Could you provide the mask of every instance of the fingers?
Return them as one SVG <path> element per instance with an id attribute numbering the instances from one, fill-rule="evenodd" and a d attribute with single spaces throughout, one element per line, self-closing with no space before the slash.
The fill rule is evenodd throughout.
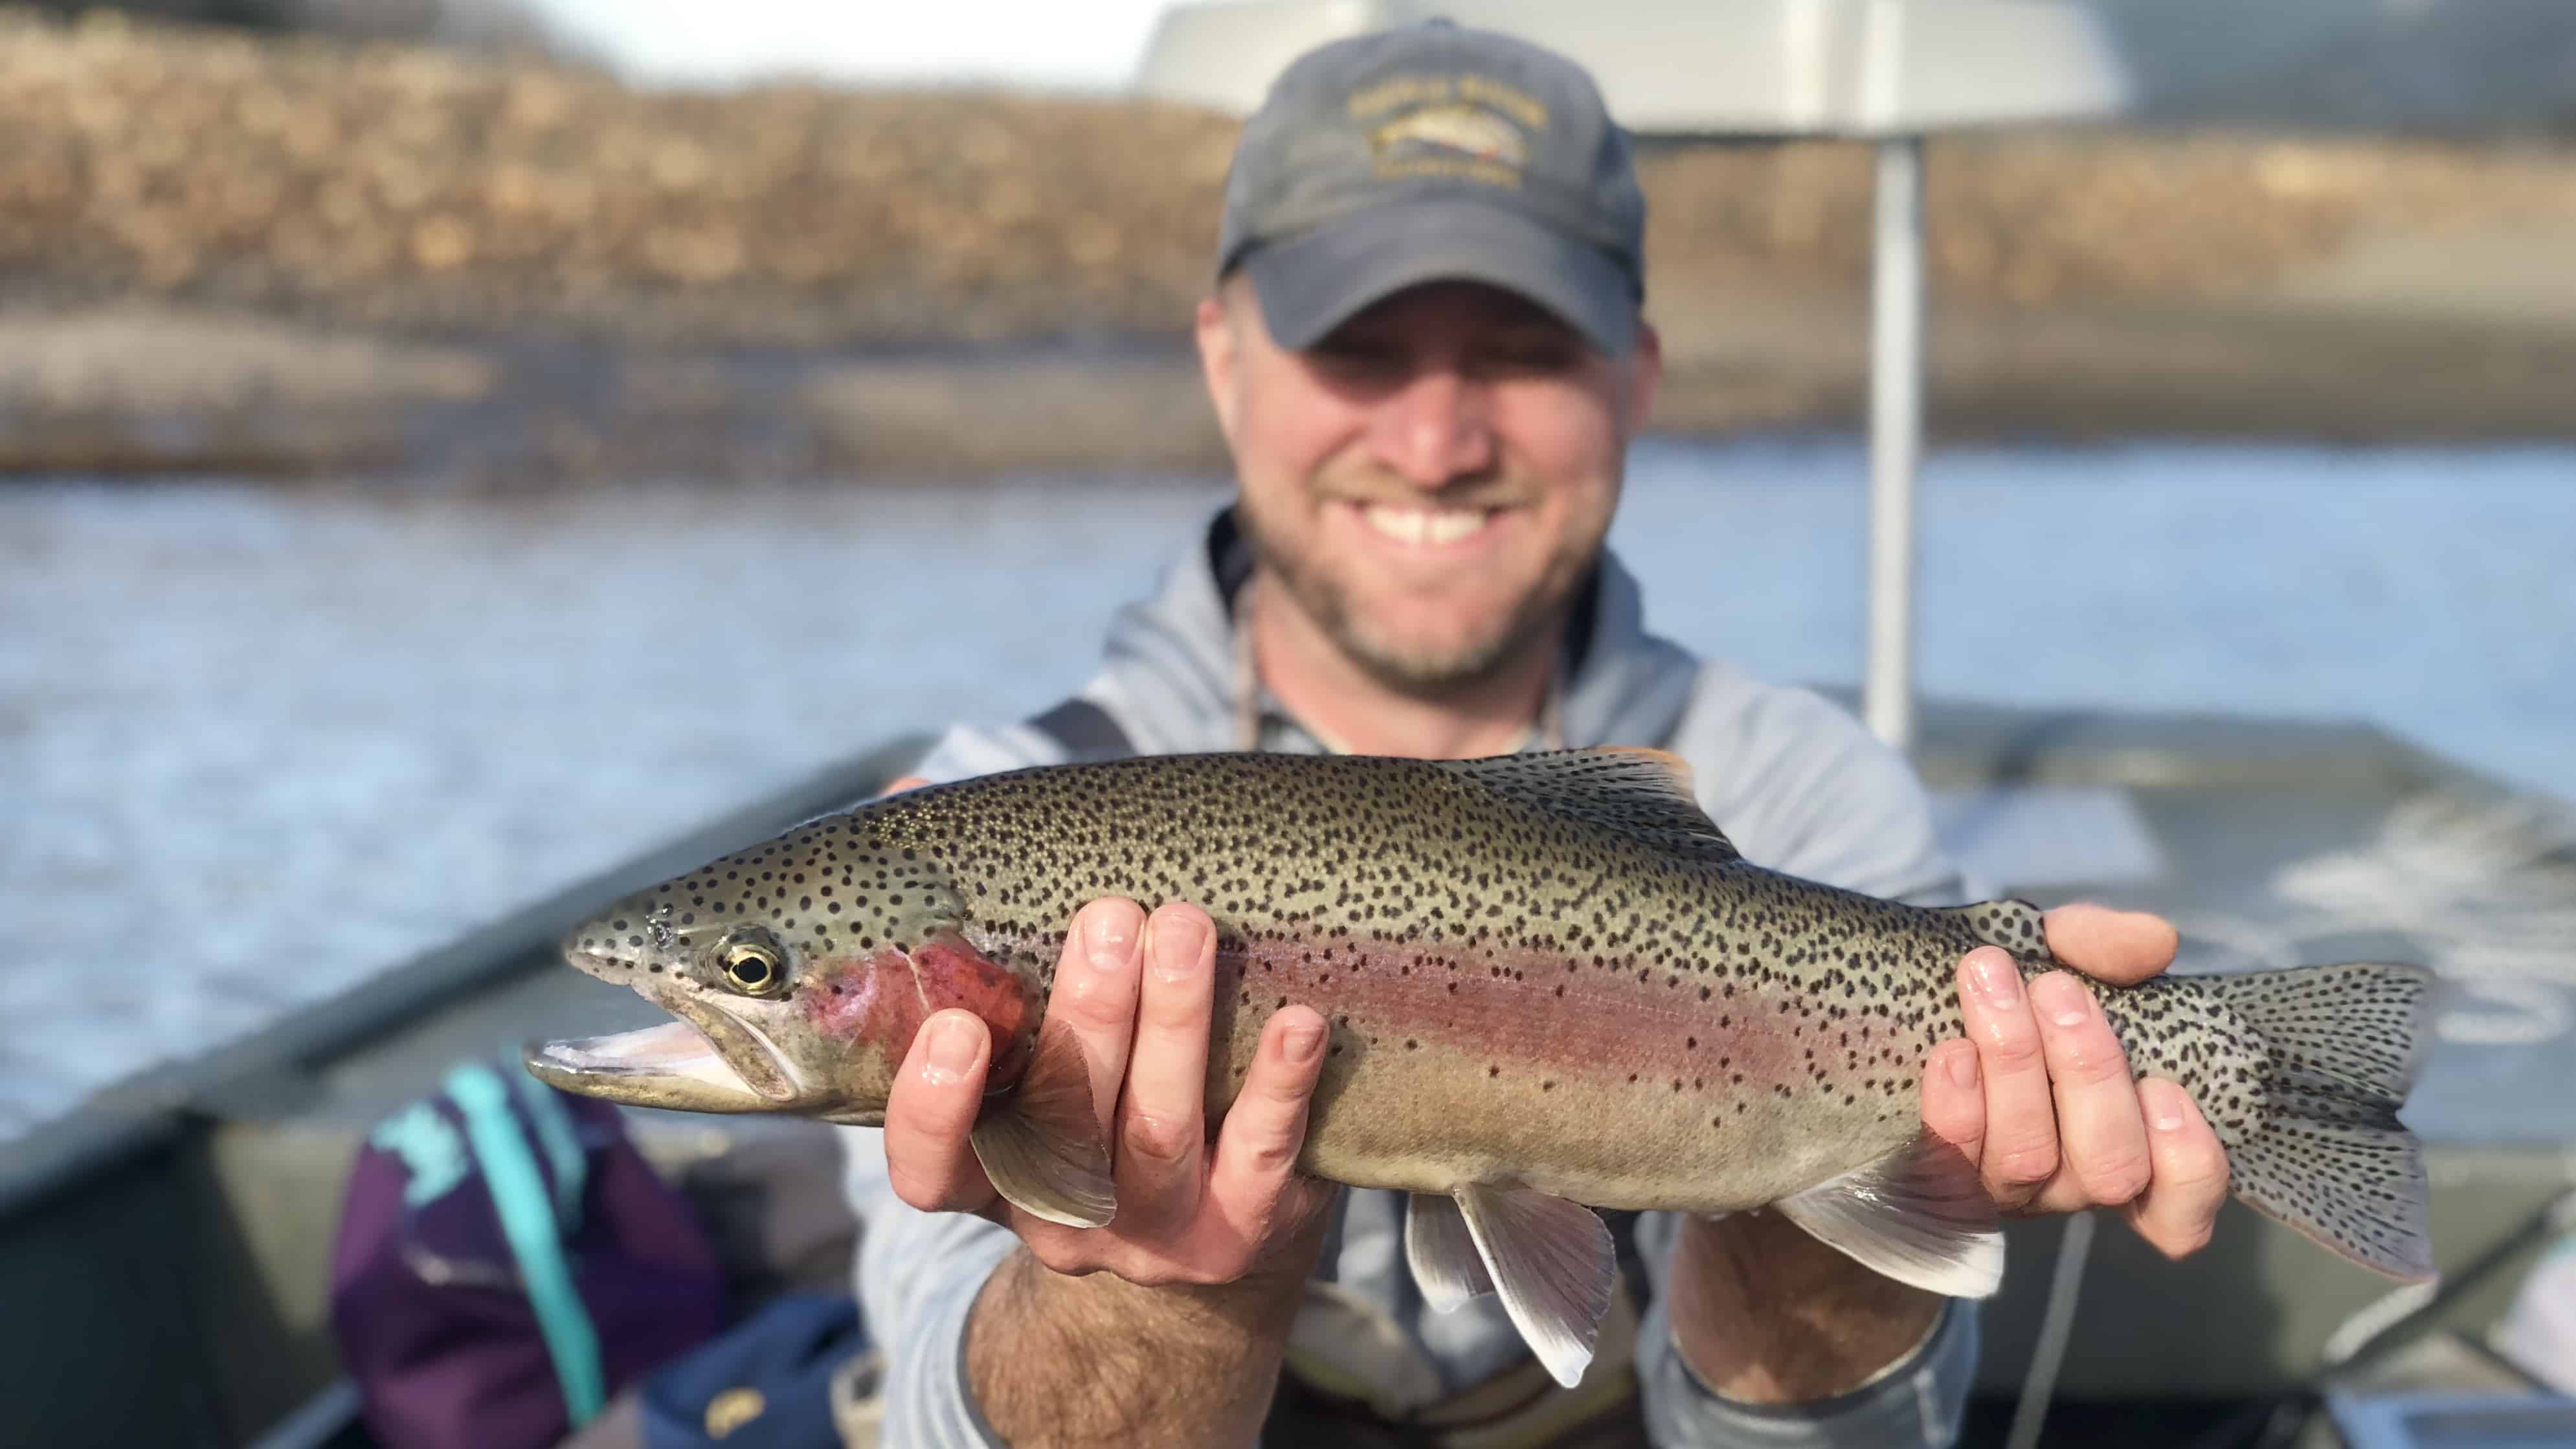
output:
<path id="1" fill-rule="evenodd" d="M 1203 910 L 1189 905 L 1164 905 L 1149 916 L 1143 931 L 1141 994 L 1133 1049 L 1128 1063 L 1116 1139 L 1118 1196 L 1122 1226 L 1135 1233 L 1185 1220 L 1195 1212 L 1203 1185 L 1204 1097 L 1211 1014 L 1214 943 L 1213 928 Z"/>
<path id="2" fill-rule="evenodd" d="M 1979 1159 L 1988 1192 L 1999 1208 L 2010 1213 L 2029 1205 L 2059 1169 L 2055 1103 L 2038 1025 L 2016 966 L 2004 951 L 1982 946 L 1964 956 L 1960 968 L 1962 1008 L 1970 1040 L 1975 1044 L 1984 1088 L 1984 1151 Z"/>
<path id="3" fill-rule="evenodd" d="M 916 775 L 906 775 L 886 784 L 881 795 L 894 795 L 929 784 L 927 777 Z"/>
<path id="4" fill-rule="evenodd" d="M 2229 1188 L 2229 1170 L 2223 1147 L 2182 1086 L 2163 1078 L 2150 1078 L 2138 1083 L 2138 1096 L 2148 1127 L 2148 1147 L 2153 1162 L 2152 1179 L 2144 1194 L 2127 1206 L 2126 1216 L 2137 1233 L 2170 1258 L 2184 1257 L 2207 1244 Z"/>
<path id="5" fill-rule="evenodd" d="M 1092 1087 L 1092 1096 L 1104 1135 L 1111 1130 L 1135 1028 L 1141 976 L 1137 964 L 1145 917 L 1134 901 L 1107 897 L 1087 904 L 1075 917 L 1060 954 L 1037 1049 L 1042 1054 L 1074 1049 L 1082 1055 Z"/>
<path id="6" fill-rule="evenodd" d="M 1290 1179 L 1302 1145 L 1311 1095 L 1321 1072 L 1327 1028 L 1321 1015 L 1303 1005 L 1281 1009 L 1266 1025 L 1254 1060 L 1222 1126 L 1207 1190 L 1212 1205 L 1249 1238 L 1258 1236 Z"/>
<path id="7" fill-rule="evenodd" d="M 1971 1164 L 1981 1161 L 1985 1136 L 1985 1101 L 1977 1047 L 1973 1042 L 1955 1038 L 1939 1044 L 1927 1055 L 1921 1091 L 1921 1113 L 1926 1128 L 1936 1137 L 1957 1148 Z"/>
<path id="8" fill-rule="evenodd" d="M 995 1196 L 974 1156 L 968 1136 L 978 1113 L 991 1044 L 984 1024 L 970 1012 L 952 1008 L 932 1015 L 917 1033 L 891 1088 L 885 1117 L 884 1142 L 891 1184 L 902 1201 L 925 1211 L 978 1211 Z"/>
<path id="9" fill-rule="evenodd" d="M 2044 912 L 2044 927 L 2048 948 L 2057 959 L 2098 980 L 2126 986 L 2150 978 L 2171 965 L 2180 944 L 2176 928 L 2163 918 L 2149 913 L 2117 910 L 2090 903 L 2073 903 Z"/>
<path id="10" fill-rule="evenodd" d="M 2053 1084 L 2058 1150 L 2068 1174 L 2070 1202 L 2043 1204 L 2068 1208 L 2129 1203 L 2147 1188 L 2151 1167 L 2145 1122 L 2126 1056 L 2093 994 L 2072 974 L 2054 970 L 2030 981 L 2027 992 L 2037 1015 L 2047 1074 Z"/>

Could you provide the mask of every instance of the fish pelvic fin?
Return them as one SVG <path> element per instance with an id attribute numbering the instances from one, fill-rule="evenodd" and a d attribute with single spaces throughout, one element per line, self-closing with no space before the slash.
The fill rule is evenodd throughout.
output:
<path id="1" fill-rule="evenodd" d="M 988 1104 L 969 1136 L 978 1161 L 997 1192 L 1013 1205 L 1044 1220 L 1078 1228 L 1102 1227 L 1113 1219 L 1116 1207 L 1112 1159 L 1093 1100 L 1087 1070 L 1076 1051 L 1040 1051 L 1015 1091 Z"/>
<path id="2" fill-rule="evenodd" d="M 1601 1321 L 1611 1304 L 1617 1271 L 1613 1238 L 1599 1216 L 1583 1205 L 1531 1189 L 1509 1189 L 1473 1184 L 1454 1191 L 1456 1207 L 1516 1329 L 1558 1384 L 1576 1387 L 1592 1360 Z"/>
<path id="3" fill-rule="evenodd" d="M 1522 807 L 1642 837 L 1662 847 L 1703 858 L 1734 861 L 1741 855 L 1698 803 L 1689 763 L 1667 751 L 1643 747 L 1598 746 L 1432 763 Z"/>
<path id="4" fill-rule="evenodd" d="M 1449 1197 L 1417 1193 L 1409 1196 L 1404 1241 L 1409 1268 L 1427 1303 L 1437 1312 L 1450 1313 L 1474 1298 L 1497 1291 L 1457 1203 Z"/>
<path id="5" fill-rule="evenodd" d="M 2432 973 L 2420 966 L 2354 962 L 2237 974 L 2184 977 L 2173 983 L 2219 1001 L 2264 1040 L 2270 1056 L 2257 1124 L 2227 1149 L 2234 1193 L 2249 1205 L 2358 1264 L 2403 1281 L 2426 1282 L 2437 1276 L 2426 1222 L 2429 1188 L 2421 1143 L 2396 1117 L 2421 1065 L 2434 1004 Z"/>
<path id="6" fill-rule="evenodd" d="M 1973 1165 L 1959 1149 L 1927 1132 L 1883 1157 L 1778 1202 L 1776 1208 L 1806 1232 L 1882 1275 L 1947 1297 L 1990 1297 L 2000 1285 L 2006 1250 L 1997 1212 Z"/>

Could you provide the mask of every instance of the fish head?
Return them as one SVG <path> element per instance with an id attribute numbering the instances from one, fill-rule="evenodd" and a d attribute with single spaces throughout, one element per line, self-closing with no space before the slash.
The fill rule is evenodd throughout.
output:
<path id="1" fill-rule="evenodd" d="M 962 1005 L 984 1020 L 994 1039 L 988 1086 L 1007 1087 L 1034 1045 L 1041 987 L 1034 977 L 991 959 L 966 938 L 962 899 L 931 852 L 873 835 L 863 815 L 828 818 L 617 901 L 565 935 L 560 950 L 570 965 L 605 981 L 627 985 L 676 1018 L 651 1029 L 532 1046 L 524 1058 L 531 1074 L 564 1090 L 632 1105 L 705 1112 L 795 1114 L 855 1125 L 881 1125 L 892 1082 L 922 1022 L 939 1009 Z"/>

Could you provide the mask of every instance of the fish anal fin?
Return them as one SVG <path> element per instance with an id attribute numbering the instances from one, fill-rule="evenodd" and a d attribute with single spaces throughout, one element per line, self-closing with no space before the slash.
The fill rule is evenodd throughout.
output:
<path id="1" fill-rule="evenodd" d="M 2006 1253 L 1998 1215 L 1972 1164 L 1957 1148 L 1926 1132 L 1912 1142 L 1870 1163 L 1778 1202 L 1775 1206 L 1806 1232 L 1884 1276 L 1948 1297 L 1990 1297 L 2000 1285 Z"/>
<path id="2" fill-rule="evenodd" d="M 1088 1073 L 1076 1051 L 1040 1051 L 1014 1092 L 989 1102 L 969 1136 L 979 1162 L 998 1193 L 1019 1208 L 1045 1220 L 1075 1227 L 1100 1227 L 1113 1219 L 1116 1206 L 1111 1154 L 1092 1097 Z"/>
<path id="3" fill-rule="evenodd" d="M 1592 1358 L 1601 1322 L 1611 1303 L 1617 1271 L 1613 1239 L 1599 1216 L 1580 1204 L 1530 1189 L 1509 1189 L 1473 1184 L 1455 1190 L 1454 1200 L 1507 1313 L 1534 1354 L 1560 1384 L 1570 1388 L 1578 1384 Z"/>
<path id="4" fill-rule="evenodd" d="M 1517 805 L 1562 818 L 1628 833 L 1670 850 L 1723 861 L 1741 858 L 1738 851 L 1697 802 L 1691 766 L 1679 756 L 1660 749 L 1625 746 L 1597 746 L 1434 763 Z"/>
<path id="5" fill-rule="evenodd" d="M 1437 1312 L 1450 1313 L 1473 1298 L 1497 1291 L 1458 1205 L 1449 1197 L 1419 1193 L 1409 1196 L 1405 1232 L 1405 1249 L 1410 1270 L 1427 1303 Z"/>

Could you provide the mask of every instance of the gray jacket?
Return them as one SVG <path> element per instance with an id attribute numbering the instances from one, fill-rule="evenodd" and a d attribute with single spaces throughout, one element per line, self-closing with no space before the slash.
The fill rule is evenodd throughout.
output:
<path id="1" fill-rule="evenodd" d="M 1923 789 L 1906 764 L 1836 705 L 1809 691 L 1764 683 L 1645 632 L 1637 583 L 1607 554 L 1573 630 L 1550 712 L 1550 732 L 1568 745 L 1663 745 L 1693 763 L 1702 804 L 1749 859 L 1808 878 L 1929 905 L 1967 900 L 1964 880 L 1937 846 Z M 971 1215 L 920 1213 L 893 1196 L 877 1129 L 847 1128 L 848 1192 L 864 1227 L 857 1288 L 872 1338 L 885 1350 L 886 1443 L 940 1449 L 1001 1445 L 973 1402 L 962 1359 L 966 1320 L 983 1282 L 1017 1242 L 1007 1230 Z M 1320 753 L 1326 748 L 1241 671 L 1230 604 L 1250 565 L 1228 511 L 1219 511 L 1203 538 L 1169 568 L 1156 595 L 1123 608 L 1111 627 L 1102 668 L 1083 691 L 1141 754 L 1257 748 Z M 1865 1387 L 1823 1404 L 1761 1407 L 1732 1403 L 1704 1388 L 1675 1351 L 1659 1293 L 1676 1225 L 1671 1214 L 1643 1214 L 1635 1238 L 1649 1289 L 1634 1358 L 1652 1440 L 1676 1449 L 1758 1446 L 1948 1445 L 1956 1439 L 1978 1347 L 1973 1305 L 1952 1302 L 1924 1343 Z M 1427 1308 L 1401 1254 L 1402 1193 L 1352 1189 L 1343 1204 L 1299 1335 L 1324 1349 L 1364 1342 L 1377 1398 L 1400 1409 L 1455 1392 L 1519 1361 L 1526 1352 L 1496 1299 L 1484 1297 L 1445 1315 Z M 1067 759 L 1067 747 L 1054 733 L 1028 724 L 952 728 L 917 770 L 936 782 Z"/>

